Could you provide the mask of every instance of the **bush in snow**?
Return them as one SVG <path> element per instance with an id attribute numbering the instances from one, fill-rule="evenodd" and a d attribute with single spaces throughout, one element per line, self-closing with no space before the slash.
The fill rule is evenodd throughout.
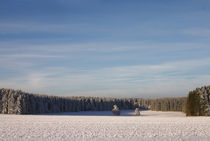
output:
<path id="1" fill-rule="evenodd" d="M 114 105 L 113 108 L 112 113 L 115 115 L 120 115 L 120 111 L 117 105 Z"/>
<path id="2" fill-rule="evenodd" d="M 135 114 L 136 116 L 140 116 L 140 113 L 139 108 L 136 108 L 135 110 Z"/>

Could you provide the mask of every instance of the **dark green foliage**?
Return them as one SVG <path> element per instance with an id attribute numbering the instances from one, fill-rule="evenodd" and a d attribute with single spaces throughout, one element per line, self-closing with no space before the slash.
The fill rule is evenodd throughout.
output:
<path id="1" fill-rule="evenodd" d="M 187 100 L 186 107 L 186 111 L 185 111 L 187 116 L 199 116 L 200 114 L 200 98 L 198 94 L 197 95 L 196 91 L 193 91 L 189 93 Z"/>
<path id="2" fill-rule="evenodd" d="M 196 90 L 189 92 L 189 94 L 187 98 L 187 101 L 185 107 L 185 111 L 187 116 L 203 116 L 210 115 L 210 98 L 209 100 L 210 92 L 210 86 L 206 87 L 205 85 L 205 87 L 197 88 Z"/>

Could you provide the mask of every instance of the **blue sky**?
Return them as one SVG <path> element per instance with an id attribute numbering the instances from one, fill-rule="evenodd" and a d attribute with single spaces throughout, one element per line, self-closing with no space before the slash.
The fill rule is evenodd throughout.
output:
<path id="1" fill-rule="evenodd" d="M 162 0 L 135 0 L 131 1 L 119 0 L 91 0 L 87 1 L 79 0 L 47 0 L 43 1 L 39 0 L 14 0 L 10 1 L 6 0 L 1 0 L 0 7 L 0 87 L 8 88 L 21 89 L 28 92 L 58 95 L 108 96 L 115 97 L 157 97 L 180 96 L 186 96 L 189 91 L 201 86 L 210 84 L 210 0 L 178 0 L 174 1 Z"/>

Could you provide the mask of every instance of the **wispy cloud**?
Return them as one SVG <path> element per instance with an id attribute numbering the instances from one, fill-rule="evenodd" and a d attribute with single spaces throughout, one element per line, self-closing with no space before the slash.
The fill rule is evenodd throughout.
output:
<path id="1" fill-rule="evenodd" d="M 0 55 L 1 58 L 15 59 L 22 58 L 58 58 L 63 56 L 49 55 L 45 55 L 31 54 L 8 54 L 6 55 Z"/>
<path id="2" fill-rule="evenodd" d="M 185 34 L 186 34 L 194 36 L 209 37 L 210 37 L 210 28 L 194 28 L 190 29 L 187 29 L 183 31 L 184 33 Z"/>
<path id="3" fill-rule="evenodd" d="M 30 68 L 38 65 L 42 63 L 42 61 L 47 60 L 63 59 L 65 57 L 63 56 L 54 55 L 38 54 L 19 54 L 15 53 L 17 54 L 8 54 L 6 55 L 0 54 L 0 63 L 1 69 L 3 69 L 15 71 L 19 71 L 24 72 L 24 71 L 29 69 Z M 36 61 L 36 60 L 42 60 L 37 62 Z"/>
<path id="4" fill-rule="evenodd" d="M 57 33 L 55 34 L 64 33 L 87 33 L 94 33 L 107 32 L 108 34 L 108 31 L 102 28 L 100 28 L 100 26 L 94 24 L 94 26 L 91 24 L 84 23 L 78 22 L 80 23 L 74 22 L 70 22 L 60 23 L 56 22 L 52 23 L 48 22 L 43 22 L 31 21 L 25 20 L 27 21 L 20 21 L 22 22 L 14 21 L 5 21 L 7 22 L 0 21 L 0 34 L 9 34 L 28 33 Z M 110 29 L 109 31 L 111 31 Z"/>
<path id="5" fill-rule="evenodd" d="M 0 25 L 0 33 L 3 34 L 19 33 L 24 32 L 50 32 L 48 33 L 57 32 L 69 32 L 74 30 L 74 26 L 76 25 L 70 24 L 59 24 L 45 23 L 29 22 L 25 21 L 27 22 L 1 22 Z"/>
<path id="6" fill-rule="evenodd" d="M 186 95 L 189 90 L 201 85 L 208 85 L 210 82 L 210 74 L 201 74 L 197 73 L 193 74 L 187 74 L 190 72 L 197 72 L 193 70 L 204 68 L 208 69 L 210 66 L 210 58 L 204 58 L 206 59 L 194 60 L 189 60 L 178 62 L 169 62 L 161 64 L 151 65 L 144 65 L 128 66 L 116 67 L 104 68 L 93 70 L 70 70 L 66 68 L 47 68 L 43 70 L 39 71 L 34 71 L 32 70 L 20 77 L 15 78 L 11 78 L 1 83 L 2 86 L 7 87 L 12 87 L 26 90 L 32 92 L 45 92 L 49 94 L 76 95 L 74 94 L 87 95 L 103 95 L 116 96 L 126 97 L 131 95 L 134 96 L 145 97 L 159 95 L 165 96 L 169 96 L 175 94 L 181 96 Z"/>
<path id="7" fill-rule="evenodd" d="M 141 41 L 134 41 L 130 42 L 126 41 L 114 41 L 110 42 L 108 41 L 104 42 L 104 41 L 93 42 L 71 43 L 64 43 L 60 42 L 56 43 L 37 43 L 33 45 L 29 42 L 30 43 L 25 43 L 25 41 L 19 41 L 13 40 L 15 41 L 1 42 L 0 43 L 0 47 L 1 45 L 0 51 L 9 52 L 16 52 L 20 51 L 29 52 L 31 55 L 31 52 L 40 51 L 48 53 L 62 53 L 69 52 L 67 53 L 82 52 L 94 52 L 103 53 L 118 52 L 139 51 L 145 51 L 149 50 L 151 52 L 155 51 L 160 52 L 160 51 L 164 52 L 185 51 L 199 49 L 199 50 L 203 49 L 207 49 L 210 47 L 206 44 L 201 42 L 182 42 L 156 43 L 149 40 Z"/>

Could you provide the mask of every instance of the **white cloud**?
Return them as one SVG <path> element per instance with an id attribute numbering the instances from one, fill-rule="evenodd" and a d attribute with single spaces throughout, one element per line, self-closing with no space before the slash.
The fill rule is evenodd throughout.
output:
<path id="1" fill-rule="evenodd" d="M 39 93 L 44 93 L 62 95 L 81 95 L 104 96 L 119 96 L 123 97 L 134 96 L 144 97 L 155 96 L 181 96 L 186 95 L 188 91 L 200 86 L 204 85 L 208 85 L 210 82 L 210 74 L 187 74 L 190 72 L 194 72 L 195 69 L 210 67 L 210 58 L 195 60 L 191 60 L 176 62 L 169 62 L 161 64 L 153 65 L 142 65 L 128 66 L 116 67 L 104 68 L 93 70 L 70 70 L 66 68 L 49 68 L 43 69 L 39 71 L 32 71 L 28 72 L 23 76 L 19 76 L 16 78 L 12 78 L 0 82 L 1 87 L 10 87 L 19 89 L 23 89 L 27 91 Z M 172 75 L 170 74 L 175 71 L 175 74 Z"/>
<path id="2" fill-rule="evenodd" d="M 0 42 L 0 51 L 5 52 L 20 52 L 20 54 L 33 54 L 30 52 L 42 52 L 48 54 L 56 53 L 57 54 L 70 53 L 72 54 L 84 52 L 89 53 L 114 53 L 123 52 L 125 53 L 129 51 L 142 52 L 158 52 L 165 53 L 182 52 L 191 51 L 192 49 L 197 50 L 207 50 L 210 48 L 207 44 L 199 42 L 185 42 L 177 43 L 179 42 L 161 43 L 155 43 L 150 41 L 128 42 L 122 42 L 124 41 L 119 42 L 115 41 L 115 42 L 94 42 L 72 43 L 63 43 L 58 41 L 58 43 L 38 43 L 34 44 L 29 42 L 39 42 L 39 40 L 37 41 L 29 41 L 28 43 L 24 41 L 19 40 L 21 41 L 13 40 L 15 41 L 4 42 Z"/>

